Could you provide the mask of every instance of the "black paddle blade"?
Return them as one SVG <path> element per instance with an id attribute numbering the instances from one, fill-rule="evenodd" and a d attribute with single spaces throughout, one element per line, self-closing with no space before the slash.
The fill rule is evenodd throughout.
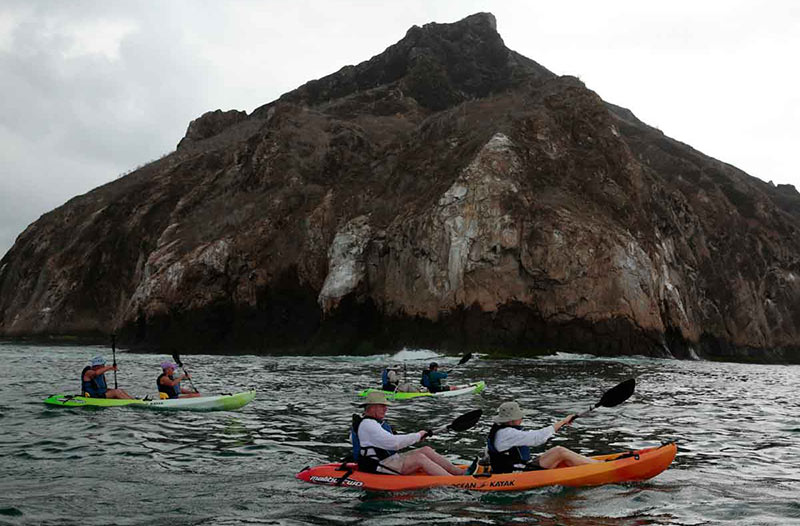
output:
<path id="1" fill-rule="evenodd" d="M 176 352 L 172 354 L 173 359 L 175 362 L 179 367 L 183 367 L 183 365 L 177 352 Z"/>
<path id="2" fill-rule="evenodd" d="M 455 419 L 448 427 L 454 431 L 460 432 L 472 428 L 480 419 L 482 415 L 482 409 L 477 409 L 472 411 L 471 411 L 464 414 Z"/>
<path id="3" fill-rule="evenodd" d="M 604 393 L 601 399 L 596 406 L 611 407 L 617 406 L 625 401 L 633 394 L 635 387 L 635 379 L 631 378 L 622 382 Z"/>
<path id="4" fill-rule="evenodd" d="M 457 365 L 461 365 L 465 363 L 472 358 L 472 354 L 473 353 L 469 352 L 468 353 L 464 355 L 458 363 Z"/>

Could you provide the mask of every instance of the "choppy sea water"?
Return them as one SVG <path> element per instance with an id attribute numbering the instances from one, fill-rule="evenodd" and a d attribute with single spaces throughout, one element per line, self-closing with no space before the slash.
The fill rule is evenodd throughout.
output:
<path id="1" fill-rule="evenodd" d="M 52 408 L 41 403 L 51 393 L 77 391 L 81 369 L 94 354 L 111 352 L 97 347 L 47 347 L 0 343 L 0 524 L 92 525 L 96 524 L 147 525 L 330 524 L 353 525 L 470 524 L 615 525 L 800 524 L 800 395 L 797 389 L 800 367 L 728 364 L 632 358 L 605 359 L 565 354 L 543 359 L 493 360 L 477 356 L 452 372 L 453 382 L 484 379 L 488 386 L 485 393 L 456 398 L 399 402 L 391 407 L 388 417 L 400 432 L 444 424 L 474 407 L 484 409 L 484 419 L 472 430 L 435 436 L 428 444 L 453 460 L 467 462 L 481 451 L 497 405 L 512 398 L 532 412 L 524 424 L 539 427 L 595 404 L 604 390 L 629 377 L 637 378 L 636 394 L 623 405 L 612 409 L 600 408 L 550 441 L 589 454 L 656 445 L 667 440 L 678 440 L 679 453 L 672 467 L 651 481 L 580 489 L 554 487 L 517 493 L 487 494 L 445 489 L 392 494 L 310 485 L 294 479 L 295 473 L 309 465 L 339 460 L 348 452 L 347 427 L 356 407 L 356 390 L 378 384 L 381 366 L 388 362 L 406 365 L 412 378 L 434 357 L 446 368 L 459 360 L 429 351 L 403 351 L 393 356 L 350 357 L 236 356 L 183 355 L 183 361 L 201 392 L 218 393 L 257 388 L 256 401 L 236 412 L 170 413 L 121 408 L 99 410 Z M 117 352 L 119 386 L 138 396 L 154 392 L 159 362 L 167 356 Z"/>

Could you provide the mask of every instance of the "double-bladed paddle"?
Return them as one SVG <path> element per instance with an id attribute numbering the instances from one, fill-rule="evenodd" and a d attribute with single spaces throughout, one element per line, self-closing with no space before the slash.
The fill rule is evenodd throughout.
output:
<path id="1" fill-rule="evenodd" d="M 624 402 L 633 394 L 635 387 L 635 378 L 631 378 L 620 383 L 614 387 L 606 391 L 602 396 L 599 402 L 587 410 L 572 417 L 568 423 L 572 422 L 578 418 L 586 415 L 598 407 L 614 407 Z"/>
<path id="2" fill-rule="evenodd" d="M 180 358 L 177 352 L 175 352 L 172 356 L 177 365 L 183 370 L 184 374 L 188 376 L 188 373 L 180 359 Z M 199 392 L 194 385 L 191 379 L 192 378 L 186 378 L 188 379 L 191 386 L 195 393 Z"/>
<path id="3" fill-rule="evenodd" d="M 482 409 L 477 409 L 468 412 L 456 418 L 452 423 L 429 430 L 426 438 L 435 434 L 450 430 L 458 432 L 464 431 L 475 426 L 482 416 Z"/>

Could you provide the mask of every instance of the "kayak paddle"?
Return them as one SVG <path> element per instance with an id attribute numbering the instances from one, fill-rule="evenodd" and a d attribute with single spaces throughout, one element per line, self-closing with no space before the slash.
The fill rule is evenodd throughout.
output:
<path id="1" fill-rule="evenodd" d="M 402 383 L 406 383 L 406 374 L 407 368 L 406 370 L 406 365 L 404 362 L 403 367 L 403 374 Z M 393 393 L 393 397 L 398 391 L 399 387 L 401 383 L 402 382 L 398 381 Z"/>
<path id="2" fill-rule="evenodd" d="M 115 354 L 115 333 L 112 333 L 112 364 L 115 368 L 117 366 Z M 117 378 L 117 372 L 118 371 L 114 370 L 114 386 L 115 390 L 118 389 Z"/>
<path id="3" fill-rule="evenodd" d="M 188 376 L 188 373 L 180 359 L 180 358 L 177 352 L 175 352 L 172 356 L 174 360 L 177 364 L 183 370 L 184 374 Z M 188 379 L 191 386 L 195 393 L 199 392 L 194 385 L 191 379 L 192 378 L 186 378 Z"/>
<path id="4" fill-rule="evenodd" d="M 428 431 L 428 436 L 448 430 L 459 432 L 469 429 L 476 425 L 482 415 L 482 409 L 477 409 L 468 412 L 458 417 L 451 423 Z"/>
<path id="5" fill-rule="evenodd" d="M 459 366 L 464 364 L 472 358 L 472 354 L 473 353 L 469 352 L 462 357 L 458 363 L 449 370 L 447 371 L 448 375 L 454 369 Z"/>
<path id="6" fill-rule="evenodd" d="M 570 420 L 569 423 L 580 417 L 584 416 L 598 407 L 614 407 L 624 402 L 633 394 L 635 387 L 635 378 L 631 378 L 622 382 L 605 392 L 598 403 L 588 409 L 588 410 L 573 416 Z"/>

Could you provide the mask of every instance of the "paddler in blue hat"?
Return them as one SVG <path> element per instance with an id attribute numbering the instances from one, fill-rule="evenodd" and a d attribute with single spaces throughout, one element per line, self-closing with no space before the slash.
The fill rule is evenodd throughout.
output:
<path id="1" fill-rule="evenodd" d="M 119 389 L 109 389 L 105 377 L 105 373 L 109 371 L 118 371 L 117 365 L 106 366 L 106 361 L 102 356 L 98 355 L 91 360 L 90 365 L 84 368 L 81 375 L 81 389 L 82 395 L 94 398 L 121 399 L 132 399 L 135 398 L 123 390 Z"/>

